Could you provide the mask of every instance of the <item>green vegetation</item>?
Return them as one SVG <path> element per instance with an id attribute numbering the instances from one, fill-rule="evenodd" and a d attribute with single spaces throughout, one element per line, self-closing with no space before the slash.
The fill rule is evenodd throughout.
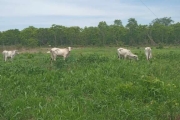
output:
<path id="1" fill-rule="evenodd" d="M 179 65 L 180 53 L 178 48 L 165 48 L 159 49 L 153 48 L 153 59 L 150 61 L 146 61 L 144 53 L 144 47 L 132 48 L 132 51 L 138 55 L 140 60 L 138 61 L 118 60 L 116 52 L 116 48 L 112 47 L 95 48 L 87 48 L 73 49 L 69 58 L 64 62 L 62 58 L 58 58 L 56 62 L 50 65 L 50 55 L 46 53 L 25 53 L 17 55 L 12 62 L 9 61 L 5 63 L 0 57 L 0 120 L 35 120 L 39 119 L 44 120 L 67 120 L 65 119 L 74 120 L 151 120 L 171 120 L 180 118 L 180 75 L 179 73 L 180 69 Z"/>
<path id="2" fill-rule="evenodd" d="M 97 26 L 93 26 L 81 28 L 77 26 L 70 27 L 66 27 L 61 25 L 57 25 L 53 24 L 50 28 L 35 28 L 34 26 L 30 26 L 21 30 L 16 29 L 12 29 L 5 31 L 0 32 L 0 49 L 7 49 L 6 46 L 12 46 L 14 45 L 20 48 L 24 46 L 32 48 L 33 47 L 42 47 L 51 45 L 52 47 L 63 46 L 120 46 L 126 45 L 130 46 L 155 45 L 159 48 L 163 48 L 163 45 L 180 45 L 180 22 L 174 23 L 174 21 L 169 17 L 165 17 L 163 18 L 158 18 L 154 20 L 148 25 L 142 25 L 137 22 L 135 18 L 129 18 L 127 24 L 123 27 L 122 21 L 118 19 L 114 20 L 114 24 L 109 25 L 104 21 L 100 21 Z"/>

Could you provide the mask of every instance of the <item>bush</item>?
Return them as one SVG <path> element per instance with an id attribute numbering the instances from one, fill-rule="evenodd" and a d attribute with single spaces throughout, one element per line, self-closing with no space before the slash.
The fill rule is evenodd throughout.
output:
<path id="1" fill-rule="evenodd" d="M 161 44 L 160 44 L 155 48 L 159 49 L 163 49 L 165 47 Z"/>
<path id="2" fill-rule="evenodd" d="M 84 63 L 94 63 L 105 62 L 109 61 L 109 58 L 105 56 L 98 54 L 93 53 L 95 54 L 84 55 L 80 56 L 78 60 L 79 62 Z"/>
<path id="3" fill-rule="evenodd" d="M 37 47 L 38 45 L 38 40 L 31 38 L 29 39 L 28 39 L 26 44 L 27 44 L 28 47 Z"/>

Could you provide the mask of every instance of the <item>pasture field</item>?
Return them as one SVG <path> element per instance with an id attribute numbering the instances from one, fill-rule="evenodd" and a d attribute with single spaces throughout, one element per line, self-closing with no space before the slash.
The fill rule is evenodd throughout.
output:
<path id="1" fill-rule="evenodd" d="M 139 61 L 118 60 L 115 47 L 100 47 L 88 48 L 76 48 L 72 50 L 70 55 L 66 61 L 63 61 L 63 58 L 58 58 L 56 62 L 50 63 L 50 55 L 44 52 L 28 53 L 22 53 L 16 56 L 12 62 L 9 61 L 5 63 L 2 58 L 0 55 L 0 120 L 180 120 L 180 49 L 176 47 L 160 49 L 152 48 L 153 59 L 149 61 L 146 61 L 144 53 L 144 48 L 131 48 L 132 52 L 139 56 Z"/>

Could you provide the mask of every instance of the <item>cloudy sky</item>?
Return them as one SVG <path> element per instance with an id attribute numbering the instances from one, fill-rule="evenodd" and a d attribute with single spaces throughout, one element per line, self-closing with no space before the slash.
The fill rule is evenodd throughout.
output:
<path id="1" fill-rule="evenodd" d="M 180 22 L 180 0 L 0 0 L 0 31 L 5 31 L 11 29 L 17 29 L 21 30 L 30 26 L 33 26 L 39 28 L 48 28 L 52 26 L 52 24 L 60 25 L 68 27 L 73 26 L 78 26 L 82 28 L 92 26 L 98 26 L 99 22 L 104 21 L 109 25 L 113 24 L 115 19 L 120 19 L 125 27 L 127 23 L 129 18 L 134 18 L 137 20 L 138 24 L 147 25 L 153 20 L 157 18 L 170 17 L 175 23 Z"/>

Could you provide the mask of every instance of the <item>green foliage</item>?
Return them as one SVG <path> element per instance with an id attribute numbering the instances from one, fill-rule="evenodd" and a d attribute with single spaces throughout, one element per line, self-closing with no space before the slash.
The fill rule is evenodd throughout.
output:
<path id="1" fill-rule="evenodd" d="M 163 45 L 161 44 L 160 44 L 155 48 L 159 49 L 163 49 Z"/>
<path id="2" fill-rule="evenodd" d="M 29 47 L 37 47 L 38 43 L 39 42 L 35 39 L 31 38 L 26 41 L 26 45 Z"/>
<path id="3" fill-rule="evenodd" d="M 157 18 L 153 20 L 151 24 L 161 24 L 167 26 L 171 25 L 174 21 L 170 18 L 172 17 L 166 17 L 162 18 Z"/>
<path id="4" fill-rule="evenodd" d="M 123 26 L 122 23 L 122 21 L 120 20 L 116 20 L 118 19 L 114 20 L 114 25 L 119 26 Z"/>
<path id="5" fill-rule="evenodd" d="M 70 55 L 65 61 L 59 56 L 56 61 L 51 64 L 50 59 L 50 55 L 45 53 L 25 53 L 17 55 L 12 62 L 4 62 L 0 56 L 0 119 L 4 120 L 11 119 L 15 120 L 38 119 L 53 119 L 57 120 L 62 119 L 78 119 L 82 120 L 87 119 L 91 120 L 94 119 L 102 120 L 107 119 L 119 120 L 120 119 L 141 120 L 157 119 L 161 120 L 178 119 L 180 112 L 180 92 L 179 94 L 180 86 L 179 81 L 180 77 L 179 73 L 180 69 L 177 65 L 180 58 L 180 54 L 177 48 L 167 49 L 153 49 L 153 59 L 147 62 L 144 56 L 144 52 L 141 48 L 137 49 L 132 49 L 133 52 L 138 53 L 138 56 L 141 56 L 139 61 L 118 60 L 113 53 L 116 52 L 115 48 L 108 47 L 108 50 L 104 48 L 83 48 L 84 53 L 79 55 L 82 50 L 74 49 Z"/>
<path id="6" fill-rule="evenodd" d="M 78 61 L 80 64 L 83 63 L 89 64 L 92 63 L 100 63 L 109 61 L 109 58 L 103 55 L 96 54 L 94 53 L 95 54 L 81 55 L 78 60 Z"/>
<path id="7" fill-rule="evenodd" d="M 4 31 L 0 33 L 0 45 L 22 45 L 27 47 L 46 46 L 50 45 L 55 46 L 108 46 L 106 45 L 112 46 L 117 45 L 115 46 L 130 45 L 155 45 L 159 43 L 167 45 L 167 44 L 178 45 L 180 42 L 180 37 L 179 33 L 180 29 L 180 23 L 171 24 L 174 22 L 170 17 L 165 17 L 163 18 L 153 20 L 151 24 L 147 25 L 141 25 L 133 18 L 128 19 L 127 25 L 123 26 L 121 20 L 117 19 L 114 20 L 114 24 L 109 25 L 104 21 L 99 22 L 98 26 L 92 27 L 93 26 L 82 28 L 75 26 L 71 27 L 67 27 L 60 25 L 53 24 L 50 28 L 37 28 L 30 26 L 20 31 L 17 29 Z"/>

